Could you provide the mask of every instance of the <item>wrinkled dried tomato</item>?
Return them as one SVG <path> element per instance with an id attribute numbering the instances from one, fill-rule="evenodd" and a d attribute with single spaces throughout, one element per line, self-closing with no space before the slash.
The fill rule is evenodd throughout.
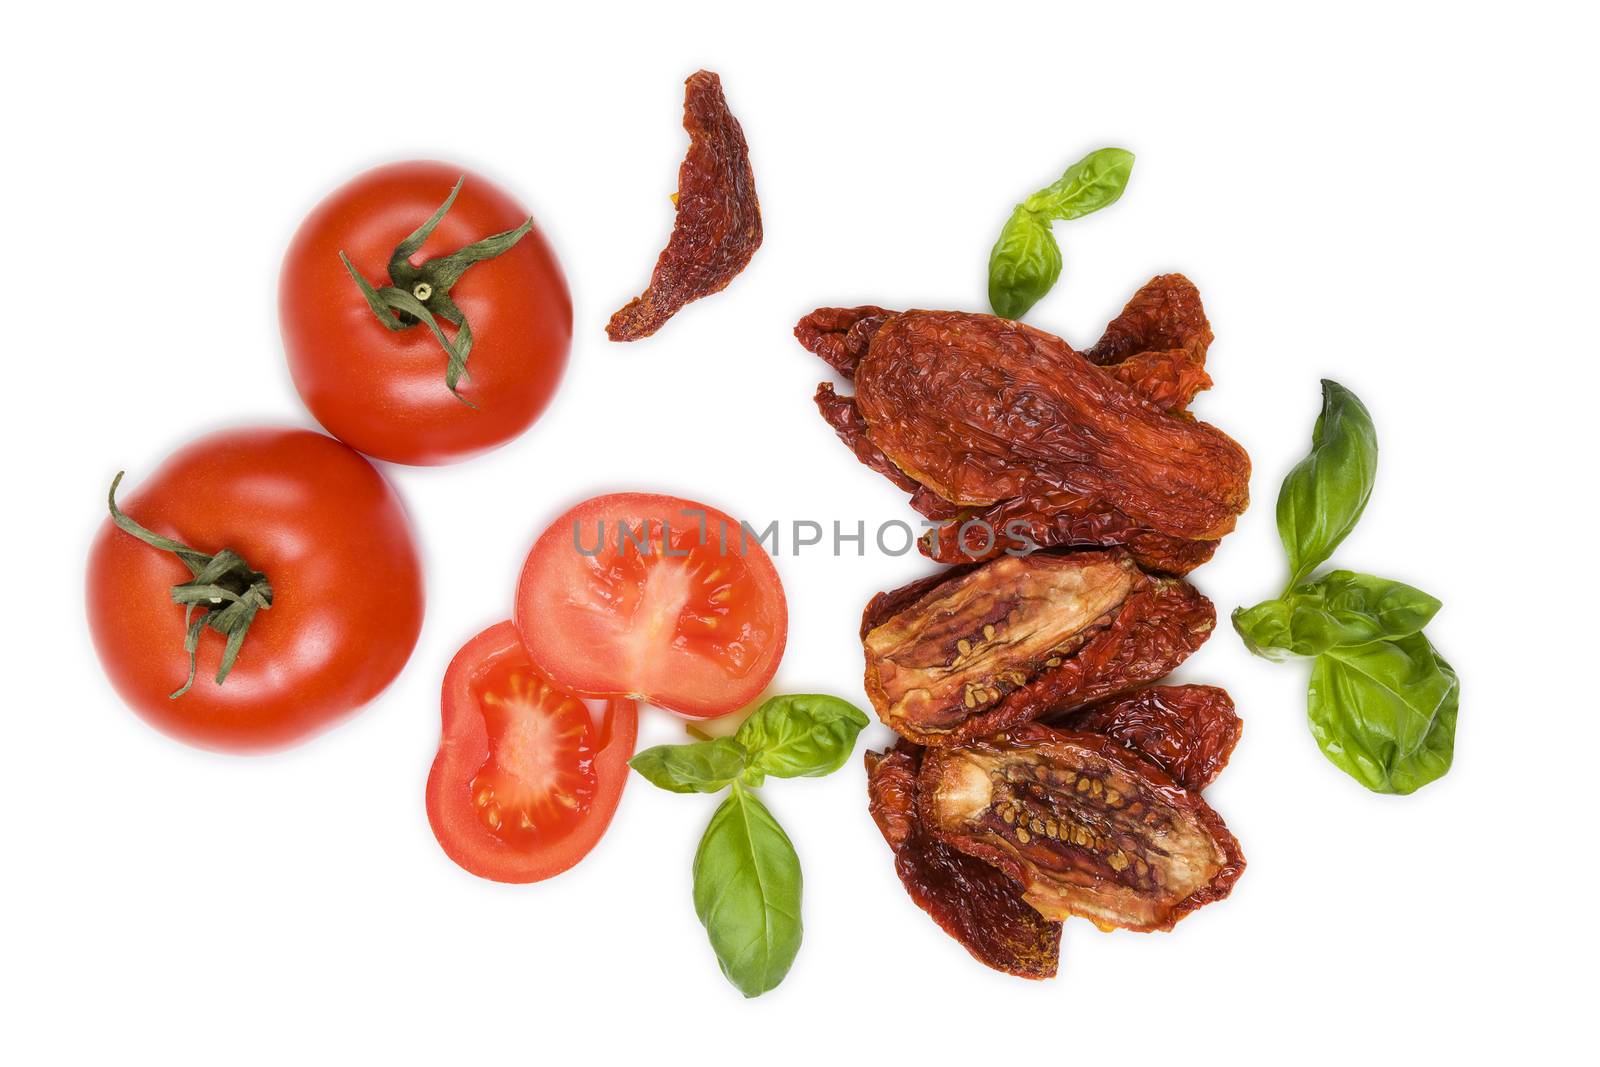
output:
<path id="1" fill-rule="evenodd" d="M 1183 411 L 1197 393 L 1212 386 L 1204 361 L 1213 336 L 1196 287 L 1182 274 L 1156 276 L 1142 287 L 1108 326 L 1097 343 L 1080 354 L 1129 386 L 1143 401 L 1162 410 Z M 867 354 L 874 333 L 897 312 L 869 305 L 848 308 L 820 307 L 800 320 L 794 331 L 797 341 L 848 379 L 855 377 L 857 363 Z M 1057 347 L 1072 350 L 1063 340 L 1052 338 Z"/>
<path id="2" fill-rule="evenodd" d="M 880 718 L 905 738 L 932 746 L 959 745 L 1053 711 L 1079 706 L 1143 685 L 1166 675 L 1202 643 L 1216 623 L 1211 603 L 1186 582 L 1143 573 L 1125 551 L 1041 552 L 960 568 L 873 599 L 863 618 L 867 692 Z"/>
<path id="3" fill-rule="evenodd" d="M 1195 287 L 1179 274 L 1156 277 L 1137 293 L 1095 346 L 1081 355 L 1057 337 L 993 316 L 921 311 L 896 314 L 877 307 L 820 308 L 796 325 L 796 339 L 858 385 L 854 398 L 841 397 L 826 383 L 817 391 L 818 408 L 862 461 L 905 488 L 916 483 L 918 511 L 952 521 L 923 540 L 922 551 L 941 561 L 992 558 L 1014 543 L 1013 528 L 1043 547 L 1126 544 L 1144 567 L 1183 574 L 1207 559 L 1248 503 L 1249 458 L 1231 438 L 1182 412 L 1194 394 L 1211 383 L 1203 364 L 1212 335 Z M 988 526 L 960 532 L 967 519 L 979 519 Z"/>
<path id="4" fill-rule="evenodd" d="M 718 76 L 702 69 L 686 80 L 684 125 L 692 141 L 680 170 L 674 228 L 644 292 L 613 315 L 606 329 L 612 341 L 631 341 L 651 335 L 687 303 L 725 288 L 749 262 L 762 241 L 763 231 L 748 149 L 741 126 L 729 110 Z"/>
<path id="5" fill-rule="evenodd" d="M 1143 400 L 1164 410 L 1183 411 L 1196 394 L 1213 384 L 1205 370 L 1206 353 L 1214 336 L 1205 315 L 1197 288 L 1184 275 L 1160 275 L 1143 286 L 1109 325 L 1098 342 L 1082 354 L 1132 388 Z"/>
<path id="6" fill-rule="evenodd" d="M 1040 720 L 1059 729 L 1108 735 L 1156 764 L 1186 789 L 1198 791 L 1211 783 L 1227 763 L 1243 729 L 1230 696 L 1221 688 L 1199 685 L 1152 686 L 1073 711 L 1044 717 Z"/>
<path id="7" fill-rule="evenodd" d="M 874 306 L 861 306 L 852 308 L 820 308 L 803 318 L 795 329 L 795 336 L 806 349 L 816 354 L 847 379 L 854 377 L 856 364 L 867 352 L 872 336 L 885 321 L 896 313 Z"/>
<path id="8" fill-rule="evenodd" d="M 840 437 L 855 453 L 859 461 L 869 468 L 887 476 L 897 487 L 914 494 L 921 488 L 917 482 L 899 470 L 877 447 L 865 433 L 865 425 L 856 409 L 852 398 L 839 396 L 830 383 L 821 383 L 815 397 L 818 409 Z"/>
<path id="9" fill-rule="evenodd" d="M 1013 498 L 984 509 L 968 512 L 925 533 L 921 546 L 923 553 L 940 562 L 959 563 L 990 559 L 1018 546 L 1018 533 L 1033 544 L 1043 546 L 1125 546 L 1142 568 L 1160 573 L 1185 574 L 1211 558 L 1219 543 L 1215 540 L 1188 540 L 1162 534 L 1131 520 L 1122 513 L 1081 496 L 1060 490 L 1050 489 Z M 863 458 L 868 467 L 879 469 Z"/>
<path id="10" fill-rule="evenodd" d="M 997 868 L 941 843 L 922 831 L 917 821 L 917 776 L 922 750 L 903 742 L 884 754 L 866 753 L 871 813 L 895 855 L 896 871 L 911 898 L 979 961 L 1002 972 L 1033 979 L 1051 978 L 1057 971 L 1062 923 L 1046 919 L 1023 900 L 1020 888 Z"/>
<path id="11" fill-rule="evenodd" d="M 904 471 L 952 503 L 984 507 L 1044 484 L 1098 500 L 1163 533 L 1191 539 L 1214 539 L 1229 531 L 1247 502 L 1248 460 L 1235 442 L 1205 424 L 1156 411 L 1056 339 L 1024 325 L 993 317 L 950 312 L 915 312 L 889 318 L 873 336 L 871 347 L 856 369 L 856 404 L 876 444 Z"/>
<path id="12" fill-rule="evenodd" d="M 1112 738 L 1100 734 L 1060 731 L 1032 722 L 961 748 L 927 749 L 917 779 L 919 827 L 948 846 L 994 866 L 1023 888 L 1023 899 L 1048 919 L 1083 916 L 1105 929 L 1166 930 L 1195 909 L 1227 895 L 1245 866 L 1238 842 L 1198 793 L 1183 788 L 1161 769 Z"/>

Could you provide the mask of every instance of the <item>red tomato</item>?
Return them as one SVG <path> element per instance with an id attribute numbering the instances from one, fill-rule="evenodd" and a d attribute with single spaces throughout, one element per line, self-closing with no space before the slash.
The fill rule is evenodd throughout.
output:
<path id="1" fill-rule="evenodd" d="M 783 589 L 771 559 L 754 536 L 743 536 L 740 524 L 719 510 L 674 497 L 642 494 L 618 494 L 591 499 L 565 514 L 538 539 L 526 560 L 517 591 L 515 623 L 534 662 L 562 684 L 582 693 L 626 695 L 696 718 L 716 717 L 743 708 L 764 690 L 776 671 L 787 637 L 787 610 Z"/>
<path id="2" fill-rule="evenodd" d="M 86 602 L 93 641 L 108 677 L 123 700 L 157 728 L 207 749 L 251 751 L 283 746 L 315 733 L 378 695 L 403 668 L 418 637 L 424 609 L 419 559 L 403 507 L 391 487 L 367 460 L 338 441 L 307 429 L 255 428 L 223 431 L 200 438 L 169 457 L 153 474 L 136 478 L 117 502 L 129 519 L 208 555 L 230 548 L 271 582 L 271 606 L 255 615 L 231 672 L 221 685 L 213 680 L 224 652 L 224 636 L 208 628 L 201 630 L 193 688 L 172 698 L 189 673 L 184 608 L 173 602 L 172 588 L 192 577 L 176 555 L 151 546 L 106 520 L 90 548 Z"/>
<path id="3" fill-rule="evenodd" d="M 442 300 L 452 300 L 470 324 L 473 341 L 457 397 L 446 384 L 447 353 L 427 326 L 417 323 L 396 332 L 384 327 L 340 257 L 341 251 L 374 288 L 391 285 L 387 266 L 396 246 L 440 208 L 458 178 L 465 178 L 454 204 L 409 262 L 416 268 L 489 236 L 517 227 L 530 217 L 521 205 L 483 177 L 438 161 L 389 164 L 356 177 L 317 206 L 296 233 L 285 257 L 279 290 L 280 319 L 292 377 L 308 408 L 329 432 L 366 454 L 402 464 L 452 463 L 521 435 L 544 410 L 564 371 L 572 332 L 571 302 L 564 276 L 547 242 L 536 227 L 505 252 L 470 266 L 451 287 L 429 286 L 426 307 L 439 314 Z"/>
<path id="4" fill-rule="evenodd" d="M 435 836 L 448 856 L 468 872 L 496 881 L 522 883 L 542 880 L 567 870 L 589 853 L 609 825 L 627 780 L 636 736 L 637 716 L 633 702 L 621 699 L 606 700 L 598 723 L 579 696 L 556 685 L 534 667 L 511 622 L 501 622 L 477 635 L 458 652 L 446 672 L 442 696 L 443 732 L 427 784 L 426 807 Z"/>

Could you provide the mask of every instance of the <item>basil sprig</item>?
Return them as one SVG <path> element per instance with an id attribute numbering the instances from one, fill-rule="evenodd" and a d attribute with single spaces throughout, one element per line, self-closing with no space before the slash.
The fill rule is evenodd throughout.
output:
<path id="1" fill-rule="evenodd" d="M 1091 153 L 1068 168 L 1059 180 L 1036 192 L 1015 207 L 992 250 L 989 267 L 989 299 L 995 314 L 1011 319 L 1019 319 L 1054 286 L 1062 271 L 1062 255 L 1051 228 L 1053 222 L 1075 219 L 1107 207 L 1121 197 L 1131 173 L 1135 155 L 1121 148 L 1104 148 Z"/>
<path id="2" fill-rule="evenodd" d="M 1313 736 L 1329 760 L 1374 792 L 1407 794 L 1445 775 L 1451 764 L 1459 700 L 1459 677 L 1422 632 L 1442 605 L 1437 598 L 1404 583 L 1343 569 L 1310 578 L 1355 526 L 1372 492 L 1379 451 L 1370 413 L 1354 394 L 1335 382 L 1323 380 L 1323 408 L 1314 428 L 1311 453 L 1286 476 L 1278 499 L 1277 522 L 1292 576 L 1282 596 L 1232 613 L 1235 628 L 1251 652 L 1273 660 L 1294 656 L 1313 658 L 1308 697 L 1308 718 Z"/>
<path id="3" fill-rule="evenodd" d="M 825 695 L 789 695 L 769 698 L 729 737 L 650 748 L 635 755 L 629 764 L 655 785 L 676 793 L 728 791 L 703 835 L 693 862 L 693 902 L 725 977 L 747 997 L 756 997 L 776 987 L 786 975 L 800 947 L 802 879 L 798 856 L 786 832 L 752 790 L 762 785 L 768 777 L 822 777 L 840 768 L 849 757 L 868 718 L 850 703 Z"/>

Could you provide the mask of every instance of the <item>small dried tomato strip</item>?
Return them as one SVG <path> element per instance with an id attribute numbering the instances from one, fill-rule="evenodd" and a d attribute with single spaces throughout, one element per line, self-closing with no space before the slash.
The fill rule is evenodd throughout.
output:
<path id="1" fill-rule="evenodd" d="M 613 315 L 606 329 L 612 341 L 631 341 L 652 335 L 687 303 L 723 289 L 745 268 L 762 242 L 762 225 L 748 149 L 741 126 L 729 110 L 718 76 L 702 69 L 686 80 L 684 125 L 692 141 L 680 170 L 675 223 L 668 243 L 656 263 L 648 289 Z"/>

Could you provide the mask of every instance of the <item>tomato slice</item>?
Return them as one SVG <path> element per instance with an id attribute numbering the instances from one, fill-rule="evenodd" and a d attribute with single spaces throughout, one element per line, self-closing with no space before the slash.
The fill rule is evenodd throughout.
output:
<path id="1" fill-rule="evenodd" d="M 771 681 L 783 652 L 787 631 L 787 603 L 775 568 L 760 541 L 720 510 L 675 497 L 644 494 L 617 494 L 590 499 L 565 514 L 540 536 L 527 558 L 518 588 L 514 620 L 531 657 L 550 677 L 578 692 L 632 697 L 695 718 L 715 717 L 740 709 L 755 699 Z"/>
<path id="2" fill-rule="evenodd" d="M 443 732 L 427 784 L 427 812 L 437 840 L 452 860 L 471 873 L 497 881 L 523 883 L 542 880 L 571 868 L 593 848 L 611 821 L 626 782 L 636 737 L 637 707 L 627 699 L 605 700 L 598 719 L 579 695 L 554 683 L 534 666 L 510 621 L 496 624 L 473 638 L 457 654 L 446 671 L 442 697 Z"/>

